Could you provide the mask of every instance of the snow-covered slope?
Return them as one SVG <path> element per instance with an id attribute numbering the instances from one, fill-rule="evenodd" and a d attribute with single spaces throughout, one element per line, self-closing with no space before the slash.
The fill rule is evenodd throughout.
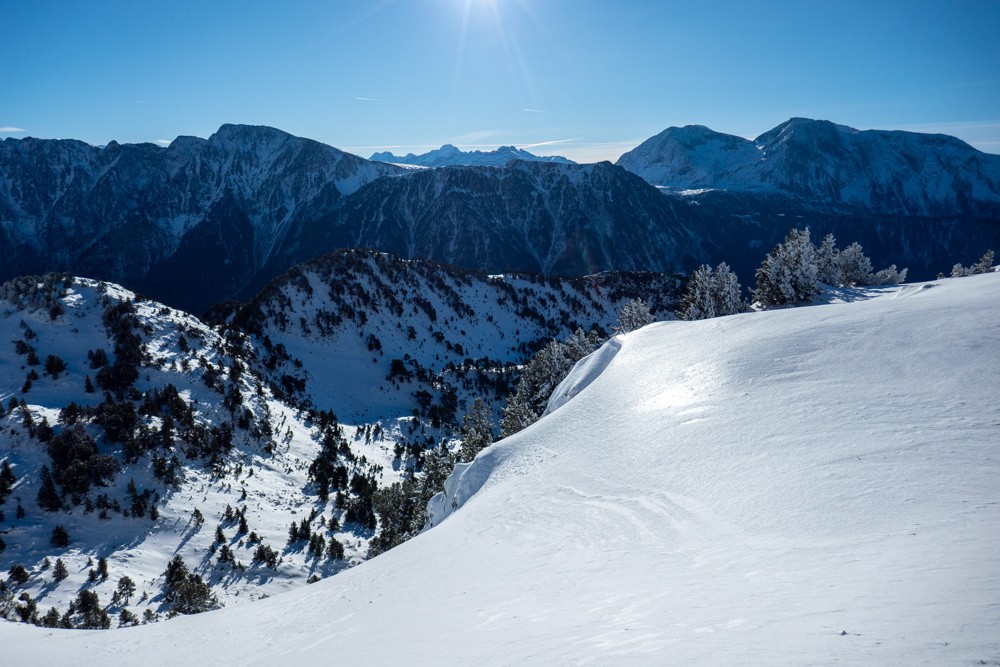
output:
<path id="1" fill-rule="evenodd" d="M 658 323 L 618 339 L 620 348 L 596 377 L 581 365 L 586 387 L 535 425 L 481 453 L 474 463 L 453 475 L 444 507 L 457 509 L 421 536 L 329 581 L 251 605 L 119 632 L 48 631 L 20 625 L 0 625 L 0 651 L 24 665 L 94 660 L 117 665 L 141 655 L 151 663 L 323 661 L 394 663 L 518 663 L 907 664 L 988 664 L 1000 657 L 1000 565 L 995 552 L 1000 519 L 995 482 L 1000 474 L 998 376 L 990 363 L 1000 348 L 1000 275 L 988 275 L 875 291 L 871 300 L 742 315 L 704 321 Z"/>
<path id="2" fill-rule="evenodd" d="M 204 578 L 224 606 L 303 586 L 311 576 L 329 576 L 366 558 L 374 527 L 347 521 L 345 511 L 353 492 L 345 488 L 321 499 L 309 472 L 326 436 L 339 448 L 331 458 L 349 474 L 380 481 L 382 471 L 372 465 L 394 444 L 391 433 L 375 444 L 347 424 L 327 428 L 315 412 L 297 410 L 275 397 L 250 337 L 231 329 L 222 333 L 189 315 L 142 298 L 116 285 L 49 275 L 43 279 L 25 278 L 0 286 L 0 461 L 10 465 L 16 480 L 9 494 L 0 493 L 0 571 L 24 565 L 31 578 L 17 589 L 37 602 L 40 617 L 53 607 L 62 615 L 81 590 L 94 592 L 114 616 L 127 606 L 111 602 L 121 576 L 130 577 L 137 588 L 127 605 L 131 614 L 163 614 L 169 607 L 162 595 L 164 569 L 173 555 L 181 556 L 192 571 Z M 329 545 L 336 538 L 345 549 L 341 557 L 311 554 L 307 539 L 289 543 L 291 522 L 305 523 Z M 43 465 L 50 469 L 61 493 L 51 508 L 42 505 Z M 108 577 L 87 581 L 99 558 L 107 558 Z M 274 550 L 276 563 L 268 564 L 254 557 L 261 546 Z M 68 531 L 66 545 L 49 542 L 57 525 Z M 69 573 L 64 580 L 53 578 L 56 560 L 61 558 Z M 0 591 L 0 614 L 13 613 Z M 120 334 L 123 330 L 136 345 L 130 350 Z"/>
<path id="3" fill-rule="evenodd" d="M 374 153 L 369 159 L 374 161 L 405 165 L 428 167 L 457 166 L 502 166 L 513 160 L 537 161 L 573 164 L 573 161 L 561 156 L 539 156 L 514 146 L 503 146 L 491 151 L 464 151 L 450 144 L 446 144 L 441 147 L 419 155 L 409 153 L 404 156 L 398 156 L 388 151 Z"/>
<path id="4" fill-rule="evenodd" d="M 501 406 L 519 367 L 549 341 L 566 339 L 577 329 L 611 332 L 621 307 L 628 299 L 643 298 L 658 319 L 670 319 L 678 297 L 679 277 L 666 274 L 612 272 L 574 279 L 550 278 L 538 275 L 491 275 L 360 250 L 343 250 L 297 266 L 273 281 L 236 315 L 233 322 L 283 351 L 268 362 L 274 377 L 289 376 L 302 382 L 296 396 L 351 423 L 408 417 L 457 411 L 463 415 L 469 398 L 481 397 Z M 442 409 L 441 401 L 446 393 L 458 399 L 451 408 Z M 421 391 L 427 395 L 423 405 L 414 396 Z"/>
<path id="5" fill-rule="evenodd" d="M 861 131 L 827 121 L 793 118 L 752 140 L 715 132 L 703 126 L 671 127 L 623 155 L 617 163 L 658 186 L 683 191 L 718 189 L 782 194 L 799 200 L 800 208 L 833 212 L 856 212 L 900 216 L 945 217 L 964 215 L 983 215 L 996 219 L 1000 213 L 1000 156 L 983 153 L 953 137 L 897 131 Z"/>

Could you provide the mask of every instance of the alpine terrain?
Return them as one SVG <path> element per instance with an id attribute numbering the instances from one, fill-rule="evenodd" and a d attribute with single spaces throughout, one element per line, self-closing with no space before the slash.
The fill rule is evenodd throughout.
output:
<path id="1" fill-rule="evenodd" d="M 123 626 L 260 599 L 339 572 L 411 537 L 424 527 L 427 503 L 457 461 L 470 459 L 494 438 L 495 426 L 525 362 L 543 349 L 563 351 L 553 340 L 571 340 L 579 350 L 560 359 L 566 370 L 609 335 L 624 304 L 642 297 L 662 319 L 676 306 L 677 278 L 655 274 L 603 274 L 571 281 L 527 275 L 488 275 L 362 251 L 344 251 L 306 263 L 274 281 L 248 305 L 213 309 L 214 325 L 109 283 L 59 274 L 20 278 L 0 286 L 0 572 L 0 617 L 54 627 L 98 627 Z"/>
<path id="2" fill-rule="evenodd" d="M 994 273 L 891 287 L 825 290 L 811 305 L 688 322 L 661 322 L 613 338 L 575 367 L 553 394 L 545 417 L 457 467 L 431 505 L 433 528 L 379 557 L 308 587 L 251 604 L 121 631 L 52 630 L 21 624 L 0 624 L 0 646 L 21 665 L 87 661 L 120 664 L 141 655 L 150 663 L 317 661 L 430 663 L 533 662 L 804 664 L 812 662 L 981 664 L 1000 656 L 1000 566 L 996 557 L 996 479 L 999 473 L 997 373 L 982 360 L 1000 347 L 1000 276 Z M 72 310 L 98 298 L 98 287 L 73 281 L 53 326 L 92 328 Z M 279 474 L 241 434 L 237 447 L 247 476 Z M 284 457 L 301 448 L 309 425 L 284 412 L 293 437 L 275 445 Z M 225 491 L 207 475 L 182 486 L 200 503 Z M 61 351 L 42 330 L 42 314 L 30 319 L 38 354 Z M 50 570 L 33 569 L 28 580 L 36 593 L 52 589 Z M 265 403 L 244 375 L 246 409 L 262 410 Z M 187 518 L 168 509 L 159 520 L 184 532 Z M 247 495 L 250 528 L 259 523 L 255 495 Z M 38 392 L 55 392 L 61 380 L 43 377 Z M 353 428 L 344 432 L 350 448 L 360 445 Z M 19 462 L 35 447 L 22 440 Z M 222 523 L 226 545 L 235 529 Z M 136 529 L 136 549 L 148 538 Z M 113 525 L 132 525 L 115 515 Z"/>

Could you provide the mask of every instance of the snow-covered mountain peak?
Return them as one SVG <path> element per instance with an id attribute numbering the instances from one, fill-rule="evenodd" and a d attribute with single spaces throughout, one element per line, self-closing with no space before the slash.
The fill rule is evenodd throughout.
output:
<path id="1" fill-rule="evenodd" d="M 375 161 L 429 167 L 462 166 L 502 166 L 513 160 L 517 160 L 572 164 L 571 160 L 558 156 L 538 156 L 514 146 L 503 146 L 491 151 L 463 151 L 452 144 L 446 144 L 441 147 L 420 155 L 410 153 L 404 156 L 397 156 L 388 151 L 374 153 L 370 159 Z"/>
<path id="2" fill-rule="evenodd" d="M 678 190 L 722 189 L 752 193 L 771 193 L 792 198 L 790 204 L 804 210 L 821 210 L 826 212 L 924 217 L 970 216 L 1000 216 L 1000 156 L 985 154 L 952 137 L 897 131 L 860 130 L 823 120 L 793 118 L 751 140 L 717 133 L 703 127 L 669 128 L 621 157 L 617 163 L 656 185 Z"/>

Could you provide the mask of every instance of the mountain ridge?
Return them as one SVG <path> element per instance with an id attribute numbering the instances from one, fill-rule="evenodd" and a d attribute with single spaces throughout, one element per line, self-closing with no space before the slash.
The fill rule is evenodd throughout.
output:
<path id="1" fill-rule="evenodd" d="M 520 160 L 575 164 L 572 160 L 559 156 L 539 156 L 514 146 L 502 146 L 490 151 L 464 151 L 451 144 L 446 144 L 420 155 L 412 153 L 402 156 L 398 156 L 389 151 L 377 152 L 371 155 L 369 159 L 374 161 L 428 167 L 457 166 L 502 166 L 513 160 Z"/>
<path id="2" fill-rule="evenodd" d="M 724 189 L 748 192 L 773 192 L 797 198 L 805 208 L 824 208 L 829 212 L 932 217 L 971 215 L 1000 219 L 1000 156 L 984 153 L 951 136 L 898 131 L 860 130 L 822 120 L 793 118 L 751 140 L 715 132 L 704 126 L 670 127 L 622 156 L 617 163 L 656 185 L 676 190 Z"/>

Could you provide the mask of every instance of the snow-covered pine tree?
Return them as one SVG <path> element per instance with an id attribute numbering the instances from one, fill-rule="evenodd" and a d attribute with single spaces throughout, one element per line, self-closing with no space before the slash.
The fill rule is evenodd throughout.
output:
<path id="1" fill-rule="evenodd" d="M 855 241 L 837 254 L 837 264 L 839 272 L 839 284 L 848 286 L 853 285 L 864 285 L 873 284 L 872 266 L 871 261 L 864 253 L 860 244 Z"/>
<path id="2" fill-rule="evenodd" d="M 656 321 L 644 299 L 636 298 L 628 301 L 621 307 L 618 317 L 618 323 L 614 330 L 615 334 L 627 333 L 638 329 Z"/>
<path id="3" fill-rule="evenodd" d="M 778 244 L 764 260 L 756 272 L 756 287 L 754 291 L 754 299 L 765 306 L 776 305 L 807 300 L 816 293 L 817 269 L 815 248 L 810 241 L 809 230 L 791 229 L 782 243 Z"/>
<path id="4" fill-rule="evenodd" d="M 873 275 L 871 285 L 896 285 L 905 282 L 907 271 L 906 267 L 899 272 L 894 264 L 887 268 L 879 271 Z"/>
<path id="5" fill-rule="evenodd" d="M 459 456 L 461 462 L 471 462 L 478 453 L 493 443 L 493 429 L 490 419 L 490 407 L 480 398 L 476 398 L 468 413 L 464 416 L 460 431 L 460 436 L 462 440 L 462 446 Z"/>
<path id="6" fill-rule="evenodd" d="M 976 264 L 971 267 L 972 274 L 979 274 L 991 272 L 993 270 L 994 252 L 991 250 L 987 250 L 986 252 Z"/>
<path id="7" fill-rule="evenodd" d="M 712 292 L 714 283 L 711 266 L 701 265 L 691 273 L 684 293 L 680 301 L 679 306 L 675 314 L 679 319 L 690 320 L 708 319 L 716 316 L 714 296 Z"/>
<path id="8" fill-rule="evenodd" d="M 736 275 L 724 261 L 718 265 L 714 271 L 707 265 L 702 265 L 692 273 L 676 314 L 678 318 L 688 320 L 705 319 L 742 312 L 745 308 L 741 295 L 741 287 Z"/>
<path id="9" fill-rule="evenodd" d="M 817 279 L 826 284 L 833 286 L 838 286 L 841 282 L 838 259 L 839 253 L 834 235 L 831 233 L 825 236 L 822 241 L 816 252 L 817 270 Z"/>
<path id="10" fill-rule="evenodd" d="M 713 288 L 714 306 L 718 316 L 722 316 L 740 313 L 746 309 L 746 305 L 743 300 L 741 290 L 742 289 L 737 276 L 726 263 L 722 262 L 715 269 L 712 282 Z"/>

